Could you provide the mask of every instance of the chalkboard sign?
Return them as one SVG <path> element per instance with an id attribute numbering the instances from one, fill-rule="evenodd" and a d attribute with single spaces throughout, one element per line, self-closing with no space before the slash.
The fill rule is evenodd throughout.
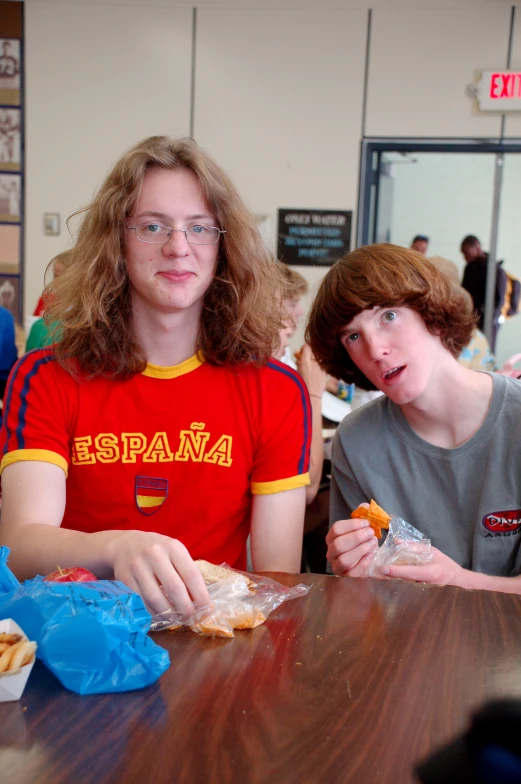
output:
<path id="1" fill-rule="evenodd" d="M 352 211 L 345 211 L 278 209 L 278 254 L 280 259 L 290 265 L 331 265 L 350 250 Z"/>

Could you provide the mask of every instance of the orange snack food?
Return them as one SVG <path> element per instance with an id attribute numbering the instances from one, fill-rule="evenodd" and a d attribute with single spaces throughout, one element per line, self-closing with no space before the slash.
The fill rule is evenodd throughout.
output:
<path id="1" fill-rule="evenodd" d="M 361 505 L 351 513 L 351 517 L 357 519 L 367 519 L 379 540 L 382 536 L 381 529 L 388 529 L 391 516 L 387 513 L 372 499 L 368 507 Z"/>
<path id="2" fill-rule="evenodd" d="M 266 619 L 264 615 L 258 610 L 247 604 L 237 600 L 232 600 L 223 617 L 223 610 L 222 610 L 198 623 L 190 625 L 192 630 L 205 636 L 221 637 L 230 638 L 234 636 L 232 629 L 252 629 L 262 624 Z"/>

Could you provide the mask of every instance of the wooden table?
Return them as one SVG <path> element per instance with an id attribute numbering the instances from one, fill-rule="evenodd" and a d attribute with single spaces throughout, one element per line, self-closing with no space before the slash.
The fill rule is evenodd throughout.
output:
<path id="1" fill-rule="evenodd" d="M 314 583 L 309 595 L 282 605 L 258 630 L 237 633 L 235 640 L 210 640 L 186 631 L 156 634 L 156 640 L 170 651 L 172 664 L 158 684 L 136 693 L 81 697 L 66 691 L 38 661 L 20 703 L 0 704 L 0 779 L 7 784 L 138 784 L 233 782 L 239 784 L 311 782 L 401 784 L 413 781 L 413 764 L 466 728 L 470 712 L 492 697 L 521 696 L 521 597 L 387 581 L 343 579 L 316 575 L 276 576 L 285 584 Z"/>

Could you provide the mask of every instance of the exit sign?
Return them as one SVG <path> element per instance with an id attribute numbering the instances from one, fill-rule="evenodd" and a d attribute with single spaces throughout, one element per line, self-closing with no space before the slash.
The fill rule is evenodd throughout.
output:
<path id="1" fill-rule="evenodd" d="M 521 110 L 521 72 L 507 71 L 487 71 L 482 73 L 481 79 L 476 94 L 480 110 L 485 111 L 495 111 L 500 112 Z"/>

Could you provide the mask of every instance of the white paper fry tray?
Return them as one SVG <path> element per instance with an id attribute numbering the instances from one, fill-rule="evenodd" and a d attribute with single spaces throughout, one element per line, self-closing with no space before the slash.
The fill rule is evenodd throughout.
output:
<path id="1" fill-rule="evenodd" d="M 14 701 L 20 699 L 34 664 L 34 657 L 33 661 L 14 672 L 10 672 L 0 673 L 0 702 Z M 20 634 L 24 637 L 27 638 L 24 632 L 14 620 L 10 619 L 0 620 L 0 633 L 15 633 Z"/>

